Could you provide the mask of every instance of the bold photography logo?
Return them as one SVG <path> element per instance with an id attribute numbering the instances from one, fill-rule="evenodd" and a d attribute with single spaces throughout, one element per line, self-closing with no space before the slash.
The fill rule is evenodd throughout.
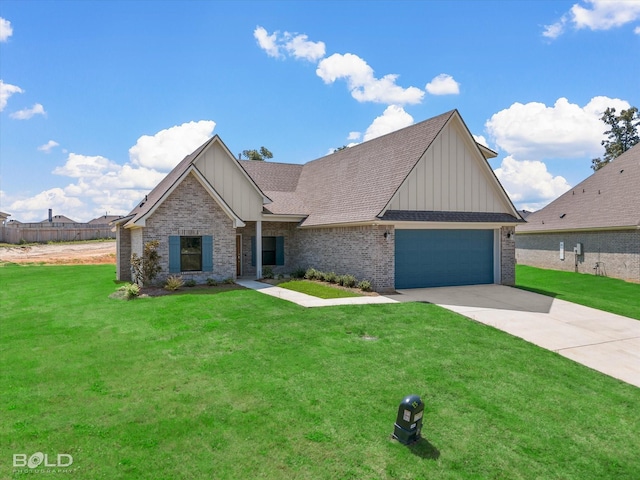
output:
<path id="1" fill-rule="evenodd" d="M 20 468 L 37 469 L 38 467 L 49 468 L 67 468 L 73 464 L 73 457 L 68 454 L 58 454 L 54 457 L 50 457 L 50 456 L 41 452 L 37 452 L 29 456 L 26 454 L 13 454 L 13 468 Z M 55 457 L 55 461 L 51 460 Z"/>

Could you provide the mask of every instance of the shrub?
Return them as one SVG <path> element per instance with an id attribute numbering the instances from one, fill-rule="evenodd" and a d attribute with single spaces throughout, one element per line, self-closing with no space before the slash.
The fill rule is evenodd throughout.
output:
<path id="1" fill-rule="evenodd" d="M 371 282 L 367 280 L 363 280 L 359 282 L 357 286 L 360 290 L 368 292 L 369 291 L 371 291 Z"/>
<path id="2" fill-rule="evenodd" d="M 300 268 L 296 268 L 291 274 L 291 277 L 295 279 L 300 279 L 305 278 L 306 271 L 304 268 L 298 267 Z"/>
<path id="3" fill-rule="evenodd" d="M 346 287 L 351 288 L 355 286 L 357 282 L 356 278 L 352 275 L 342 275 L 343 281 L 342 285 Z"/>
<path id="4" fill-rule="evenodd" d="M 264 266 L 262 272 L 262 278 L 267 279 L 273 279 L 274 277 L 274 273 L 272 268 L 268 266 Z"/>
<path id="5" fill-rule="evenodd" d="M 206 281 L 207 285 L 210 286 L 217 286 L 218 284 L 218 283 L 215 279 L 211 278 L 207 278 Z"/>
<path id="6" fill-rule="evenodd" d="M 337 283 L 338 276 L 335 273 L 335 272 L 324 273 L 324 279 L 325 281 L 333 284 Z"/>
<path id="7" fill-rule="evenodd" d="M 167 290 L 172 291 L 176 291 L 181 288 L 184 284 L 184 282 L 181 276 L 177 276 L 173 275 L 175 276 L 169 276 L 166 281 L 165 284 L 164 288 Z"/>
<path id="8" fill-rule="evenodd" d="M 138 297 L 140 293 L 140 288 L 137 284 L 133 283 L 135 284 L 128 284 L 124 285 L 119 288 L 118 287 L 118 291 L 123 292 L 125 298 L 129 300 L 130 299 L 134 299 Z"/>
<path id="9" fill-rule="evenodd" d="M 227 278 L 223 280 L 222 283 L 227 285 L 231 285 L 235 284 L 235 280 L 234 282 L 233 278 Z"/>
<path id="10" fill-rule="evenodd" d="M 190 279 L 186 281 L 185 280 L 184 285 L 187 287 L 195 287 L 196 285 L 196 281 L 194 279 Z"/>
<path id="11" fill-rule="evenodd" d="M 142 258 L 140 258 L 135 252 L 131 256 L 131 268 L 134 281 L 139 285 L 144 286 L 148 285 L 154 280 L 161 269 L 159 262 L 160 256 L 157 252 L 159 241 L 155 240 L 145 243 Z"/>
<path id="12" fill-rule="evenodd" d="M 315 269 L 311 267 L 312 268 L 308 268 L 305 273 L 304 278 L 310 280 L 315 280 L 320 272 L 319 272 Z"/>

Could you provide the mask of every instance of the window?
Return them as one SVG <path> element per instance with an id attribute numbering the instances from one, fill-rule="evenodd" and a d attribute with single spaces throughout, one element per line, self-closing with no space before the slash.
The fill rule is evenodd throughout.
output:
<path id="1" fill-rule="evenodd" d="M 202 271 L 202 237 L 180 237 L 180 271 Z"/>
<path id="2" fill-rule="evenodd" d="M 169 273 L 192 272 L 200 271 L 207 272 L 213 271 L 213 236 L 169 236 Z"/>
<path id="3" fill-rule="evenodd" d="M 262 266 L 277 266 L 285 264 L 284 257 L 284 236 L 266 236 L 262 238 Z M 256 266 L 256 239 L 254 235 L 251 239 L 252 260 L 251 262 L 252 266 Z"/>
<path id="4" fill-rule="evenodd" d="M 262 237 L 262 253 L 263 265 L 276 265 L 276 237 Z"/>

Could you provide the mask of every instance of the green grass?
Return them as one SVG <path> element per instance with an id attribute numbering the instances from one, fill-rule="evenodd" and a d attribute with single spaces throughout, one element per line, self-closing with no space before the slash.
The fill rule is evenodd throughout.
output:
<path id="1" fill-rule="evenodd" d="M 640 471 L 640 390 L 525 342 L 432 305 L 413 303 L 308 309 L 246 289 L 207 295 L 175 295 L 126 301 L 107 298 L 115 289 L 114 266 L 8 266 L 0 268 L 0 478 L 22 478 L 10 468 L 13 453 L 67 453 L 73 456 L 74 478 L 104 479 L 295 479 L 637 479 Z M 424 440 L 411 448 L 389 440 L 400 400 L 410 392 L 421 395 L 425 403 Z"/>
<path id="2" fill-rule="evenodd" d="M 281 283 L 276 286 L 324 299 L 355 297 L 360 296 L 356 293 L 346 290 L 344 290 L 316 282 L 305 280 L 293 280 Z"/>
<path id="3" fill-rule="evenodd" d="M 613 278 L 570 272 L 543 269 L 522 265 L 516 265 L 516 287 L 555 297 L 564 300 L 640 320 L 640 285 Z"/>

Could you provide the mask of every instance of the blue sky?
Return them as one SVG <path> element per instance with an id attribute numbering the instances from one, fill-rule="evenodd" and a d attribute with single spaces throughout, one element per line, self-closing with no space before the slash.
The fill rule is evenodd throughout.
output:
<path id="1" fill-rule="evenodd" d="M 334 148 L 363 141 L 456 108 L 478 140 L 500 153 L 490 163 L 517 207 L 536 210 L 591 174 L 591 158 L 602 155 L 603 125 L 599 118 L 606 107 L 640 106 L 640 0 L 518 1 L 377 1 L 233 1 L 1 1 L 0 10 L 0 210 L 23 222 L 45 220 L 48 208 L 81 222 L 106 214 L 125 214 L 181 159 L 214 134 L 218 134 L 233 153 L 265 146 L 274 153 L 273 161 L 303 163 L 327 154 Z"/>

